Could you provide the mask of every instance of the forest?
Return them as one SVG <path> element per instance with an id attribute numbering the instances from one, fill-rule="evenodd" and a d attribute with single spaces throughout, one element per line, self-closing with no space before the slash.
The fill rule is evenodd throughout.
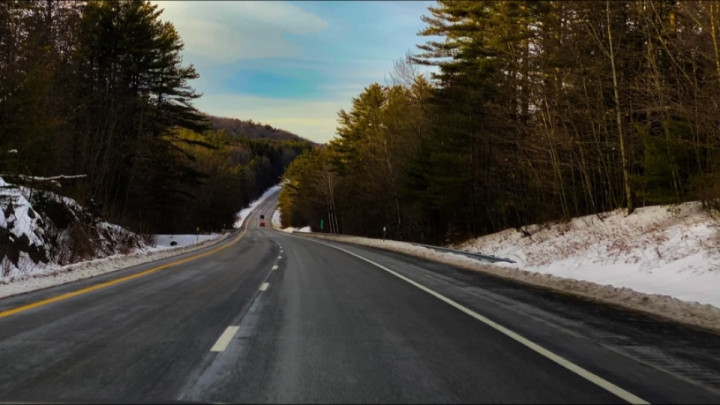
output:
<path id="1" fill-rule="evenodd" d="M 183 42 L 172 23 L 161 19 L 162 10 L 147 1 L 1 0 L 0 5 L 0 174 L 7 182 L 55 191 L 73 198 L 99 216 L 139 233 L 194 233 L 197 227 L 204 231 L 218 231 L 232 226 L 235 213 L 269 187 L 278 183 L 285 168 L 300 153 L 313 147 L 312 143 L 287 132 L 270 138 L 254 137 L 255 133 L 277 133 L 251 121 L 231 135 L 223 126 L 223 119 L 202 114 L 192 104 L 199 96 L 189 83 L 199 76 L 194 67 L 182 65 Z"/>
<path id="2" fill-rule="evenodd" d="M 328 145 L 308 151 L 290 165 L 284 176 L 286 184 L 279 199 L 285 225 L 303 226 L 309 223 L 315 231 L 331 232 L 380 237 L 385 229 L 388 238 L 436 243 L 448 243 L 509 228 L 527 233 L 523 226 L 622 209 L 629 215 L 638 207 L 698 200 L 707 208 L 717 208 L 720 191 L 720 51 L 719 42 L 720 3 L 716 1 L 636 0 L 632 1 L 439 1 L 424 16 L 425 29 L 419 33 L 418 49 L 397 62 L 391 84 L 371 84 L 352 100 L 352 109 L 339 111 L 337 135 Z M 420 64 L 438 67 L 430 78 L 416 73 Z"/>

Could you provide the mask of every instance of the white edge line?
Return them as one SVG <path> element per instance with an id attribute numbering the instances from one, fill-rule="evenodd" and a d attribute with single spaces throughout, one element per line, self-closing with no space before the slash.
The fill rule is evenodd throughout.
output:
<path id="1" fill-rule="evenodd" d="M 229 343 L 240 328 L 237 326 L 228 326 L 221 336 L 218 339 L 214 345 L 210 350 L 212 352 L 223 352 L 227 347 Z"/>
<path id="2" fill-rule="evenodd" d="M 266 291 L 268 289 L 269 285 L 270 284 L 266 282 L 262 284 L 259 289 L 261 291 Z"/>
<path id="3" fill-rule="evenodd" d="M 550 351 L 513 331 L 481 315 L 449 298 L 426 287 L 384 266 L 364 257 L 339 247 L 313 240 L 317 243 L 331 247 L 356 257 L 373 265 L 428 293 L 493 328 L 503 334 L 520 343 L 541 355 L 617 396 L 626 401 L 633 404 L 648 404 L 650 403 L 593 373 Z"/>

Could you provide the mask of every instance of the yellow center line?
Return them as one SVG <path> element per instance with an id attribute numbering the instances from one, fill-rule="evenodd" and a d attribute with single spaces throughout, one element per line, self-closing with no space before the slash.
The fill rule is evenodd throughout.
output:
<path id="1" fill-rule="evenodd" d="M 245 235 L 247 228 L 234 240 L 220 247 L 207 252 L 176 261 L 134 274 L 109 281 L 57 296 L 25 305 L 1 312 L 0 313 L 0 318 L 2 318 L 35 308 L 74 297 L 83 294 L 94 291 L 114 285 L 137 278 L 142 277 L 167 268 L 181 264 L 203 257 L 213 254 L 226 248 L 236 243 Z"/>

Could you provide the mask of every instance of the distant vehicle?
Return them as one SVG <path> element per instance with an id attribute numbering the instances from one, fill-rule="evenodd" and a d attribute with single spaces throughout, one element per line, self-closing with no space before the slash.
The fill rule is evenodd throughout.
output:
<path id="1" fill-rule="evenodd" d="M 258 224 L 262 227 L 266 226 L 265 225 L 265 223 L 264 219 L 261 219 L 260 223 Z"/>
<path id="2" fill-rule="evenodd" d="M 265 216 L 261 214 L 260 217 L 261 220 L 264 220 Z"/>

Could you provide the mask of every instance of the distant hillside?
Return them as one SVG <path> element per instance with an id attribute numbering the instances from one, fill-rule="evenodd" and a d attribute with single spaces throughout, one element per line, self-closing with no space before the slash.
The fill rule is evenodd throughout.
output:
<path id="1" fill-rule="evenodd" d="M 206 115 L 210 120 L 213 131 L 223 129 L 233 138 L 238 139 L 245 137 L 252 139 L 262 138 L 280 140 L 307 140 L 299 136 L 284 130 L 275 128 L 269 125 L 265 125 L 248 120 L 247 121 L 231 118 L 218 117 L 210 115 Z"/>

